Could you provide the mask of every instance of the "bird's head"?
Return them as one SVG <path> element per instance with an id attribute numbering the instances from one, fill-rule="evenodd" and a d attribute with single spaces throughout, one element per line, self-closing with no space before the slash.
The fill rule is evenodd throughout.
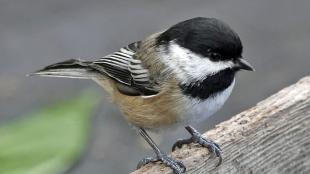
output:
<path id="1" fill-rule="evenodd" d="M 176 70 L 178 75 L 185 78 L 201 79 L 209 75 L 215 74 L 224 70 L 229 70 L 234 73 L 240 70 L 245 70 L 254 71 L 253 67 L 242 57 L 243 46 L 239 36 L 226 24 L 218 19 L 198 17 L 178 23 L 162 33 L 157 40 L 157 44 L 161 46 L 163 54 L 167 55 L 163 60 L 167 65 Z"/>

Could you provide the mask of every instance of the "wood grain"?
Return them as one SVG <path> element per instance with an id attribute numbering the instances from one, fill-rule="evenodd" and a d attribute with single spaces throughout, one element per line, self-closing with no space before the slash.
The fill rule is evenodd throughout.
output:
<path id="1" fill-rule="evenodd" d="M 261 102 L 255 106 L 233 117 L 229 120 L 221 123 L 211 130 L 205 133 L 204 136 L 212 139 L 221 145 L 223 152 L 223 164 L 216 168 L 217 159 L 209 154 L 207 150 L 196 145 L 185 146 L 181 149 L 176 150 L 171 156 L 182 161 L 187 167 L 187 174 L 207 173 L 210 174 L 297 174 L 310 174 L 310 76 L 302 79 L 295 84 L 284 89 Z M 149 164 L 130 174 L 169 174 L 173 172 L 170 169 L 159 163 L 157 164 Z"/>

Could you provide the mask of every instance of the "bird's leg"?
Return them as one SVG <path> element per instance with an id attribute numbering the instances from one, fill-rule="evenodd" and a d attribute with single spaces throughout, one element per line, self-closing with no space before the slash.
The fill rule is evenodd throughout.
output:
<path id="1" fill-rule="evenodd" d="M 208 148 L 209 151 L 214 154 L 218 157 L 219 157 L 219 161 L 217 166 L 219 166 L 222 162 L 221 150 L 218 144 L 209 139 L 203 138 L 201 134 L 194 128 L 191 126 L 186 126 L 185 128 L 192 136 L 188 139 L 183 139 L 179 140 L 173 145 L 172 150 L 173 152 L 176 148 L 176 147 L 180 148 L 185 144 L 195 143 L 199 144 L 204 147 Z"/>
<path id="2" fill-rule="evenodd" d="M 164 164 L 172 169 L 175 174 L 180 174 L 185 172 L 186 168 L 183 164 L 182 162 L 175 160 L 167 156 L 167 154 L 163 153 L 155 143 L 150 137 L 145 130 L 146 129 L 140 128 L 139 129 L 139 133 L 152 148 L 154 151 L 156 155 L 156 157 L 147 157 L 143 159 L 138 163 L 137 167 L 138 169 L 144 165 L 145 165 L 151 162 L 155 162 L 160 161 Z"/>

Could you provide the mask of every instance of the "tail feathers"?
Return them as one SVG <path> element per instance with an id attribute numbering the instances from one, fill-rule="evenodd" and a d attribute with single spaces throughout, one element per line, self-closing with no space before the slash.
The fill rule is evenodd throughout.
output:
<path id="1" fill-rule="evenodd" d="M 98 78 L 99 75 L 100 77 L 100 73 L 96 70 L 92 68 L 89 66 L 90 62 L 84 62 L 79 60 L 73 59 L 72 59 L 65 61 L 50 65 L 42 69 L 27 75 L 32 76 L 38 75 L 39 76 L 59 77 L 71 78 L 88 79 Z"/>

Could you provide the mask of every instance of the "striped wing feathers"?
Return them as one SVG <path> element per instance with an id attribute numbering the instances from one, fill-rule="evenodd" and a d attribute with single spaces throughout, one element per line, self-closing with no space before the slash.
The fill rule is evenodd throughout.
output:
<path id="1" fill-rule="evenodd" d="M 92 63 L 97 66 L 101 69 L 110 77 L 118 82 L 141 91 L 141 93 L 149 93 L 145 91 L 152 90 L 156 91 L 150 87 L 150 82 L 149 71 L 143 67 L 141 60 L 136 57 L 135 54 L 139 48 L 139 42 L 136 42 L 122 48 L 118 51 L 104 57 Z"/>

